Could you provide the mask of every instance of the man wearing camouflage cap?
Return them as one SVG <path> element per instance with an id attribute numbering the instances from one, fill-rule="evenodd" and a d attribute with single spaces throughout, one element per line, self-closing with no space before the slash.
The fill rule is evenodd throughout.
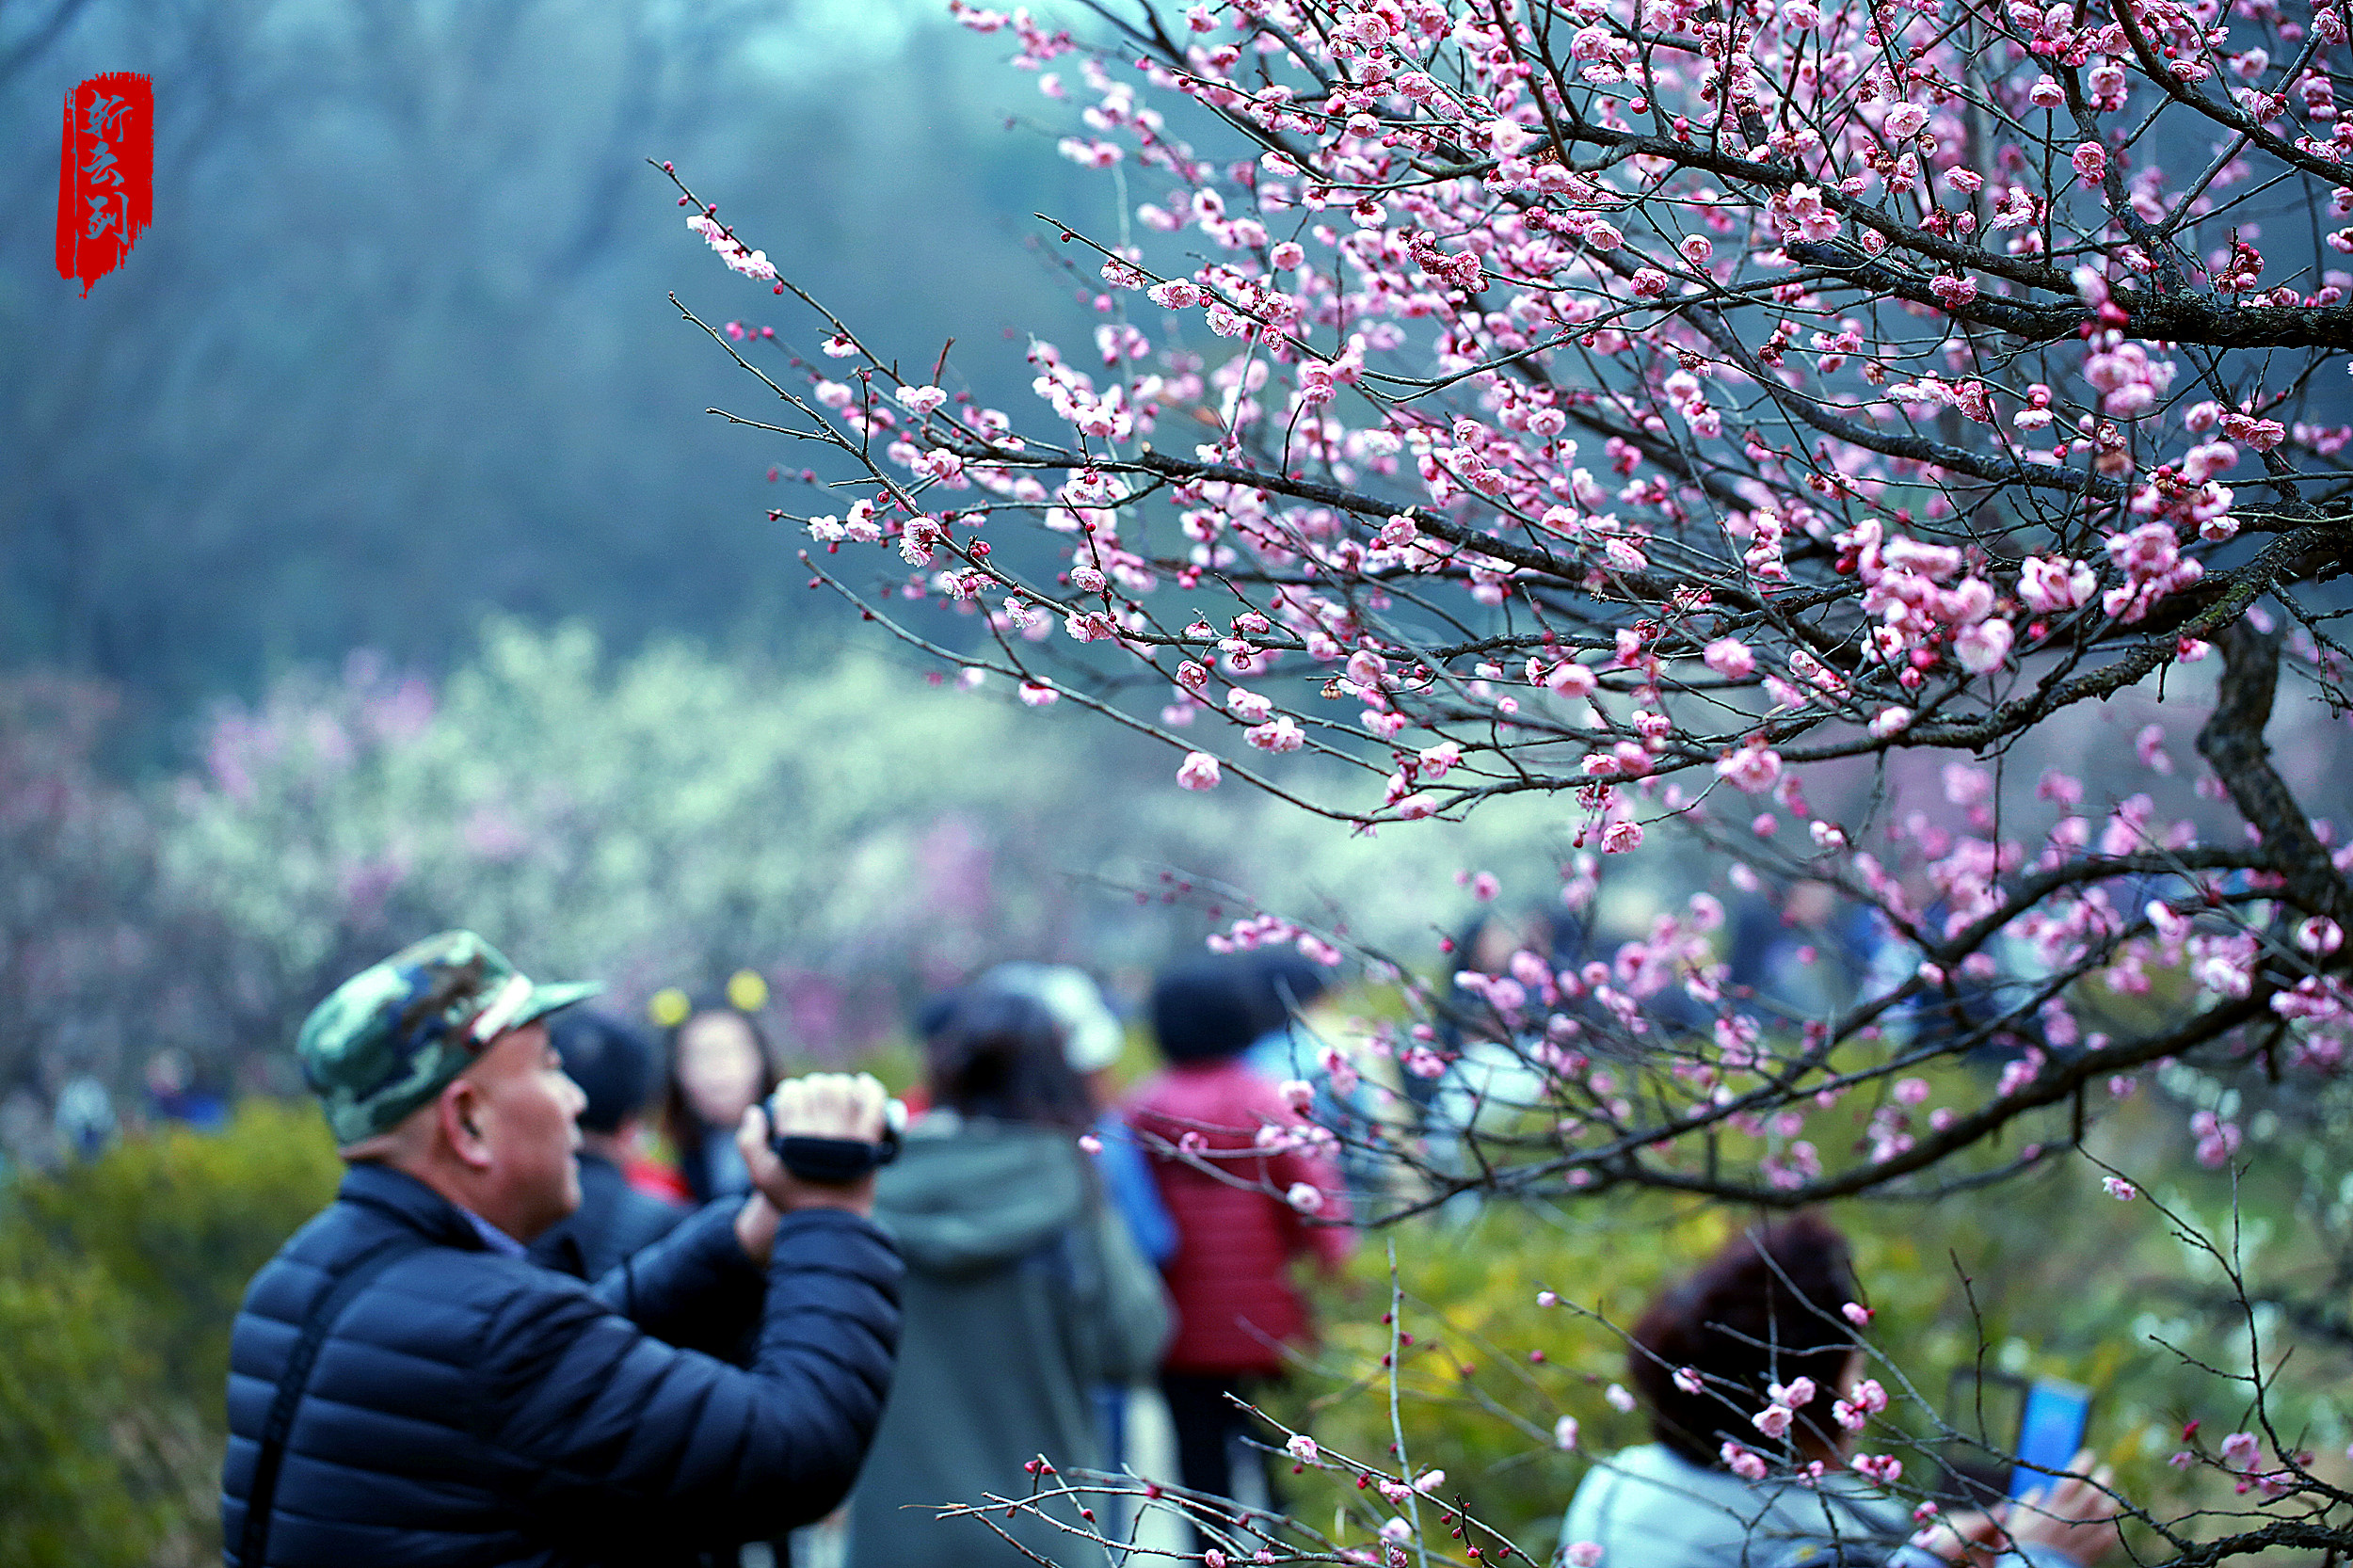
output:
<path id="1" fill-rule="evenodd" d="M 224 1556 L 232 1568 L 372 1563 L 647 1563 L 734 1560 L 734 1547 L 824 1516 L 845 1496 L 879 1418 L 897 1341 L 899 1261 L 871 1223 L 872 1176 L 821 1183 L 793 1177 L 771 1152 L 769 1134 L 872 1143 L 883 1136 L 883 1093 L 870 1077 L 795 1080 L 748 1114 L 739 1142 L 758 1189 L 751 1199 L 716 1202 L 592 1287 L 528 1261 L 524 1245 L 578 1204 L 574 1119 L 584 1102 L 549 1042 L 545 1016 L 595 992 L 589 984 L 534 984 L 478 936 L 454 931 L 419 942 L 344 983 L 310 1016 L 296 1048 L 349 1168 L 334 1204 L 304 1226 L 254 1278 L 233 1329 L 223 1500 Z M 719 1360 L 749 1341 L 748 1368 Z"/>

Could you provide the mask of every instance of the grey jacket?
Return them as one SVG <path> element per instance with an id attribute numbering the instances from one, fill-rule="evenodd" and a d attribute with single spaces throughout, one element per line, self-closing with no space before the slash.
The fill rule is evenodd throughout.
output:
<path id="1" fill-rule="evenodd" d="M 1154 1369 L 1171 1324 L 1160 1280 L 1099 1192 L 1091 1164 L 1067 1132 L 933 1113 L 908 1133 L 902 1157 L 880 1176 L 874 1220 L 896 1240 L 905 1260 L 904 1324 L 896 1376 L 873 1446 L 851 1497 L 849 1568 L 964 1568 L 1029 1561 L 977 1518 L 939 1519 L 941 1506 L 1030 1494 L 1024 1464 L 1042 1454 L 1060 1468 L 1098 1466 L 1102 1459 L 1091 1385 L 1139 1379 Z M 1066 1557 L 1070 1538 L 1027 1518 L 1008 1522 L 1000 1512 L 992 1522 L 1049 1558 Z"/>
<path id="2" fill-rule="evenodd" d="M 1588 1542 L 1601 1547 L 1601 1568 L 1944 1568 L 1944 1560 L 1905 1543 L 1913 1528 L 1903 1509 L 1844 1472 L 1808 1488 L 1782 1476 L 1753 1482 L 1721 1469 L 1702 1469 L 1658 1443 L 1628 1448 L 1593 1465 L 1575 1495 L 1562 1523 L 1561 1548 Z M 2053 1547 L 2022 1545 L 1996 1559 L 1996 1568 L 2077 1568 L 2071 1558 Z"/>

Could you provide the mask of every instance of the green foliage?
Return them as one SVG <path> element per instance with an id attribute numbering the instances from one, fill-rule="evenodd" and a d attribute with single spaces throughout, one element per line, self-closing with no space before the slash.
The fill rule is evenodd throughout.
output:
<path id="1" fill-rule="evenodd" d="M 101 1568 L 142 1562 L 166 1526 L 159 1500 L 141 1485 L 136 1453 L 127 1453 L 121 1425 L 153 1392 L 152 1367 L 136 1340 L 133 1305 L 100 1268 L 67 1256 L 27 1248 L 13 1235 L 0 1246 L 0 1568 Z"/>
<path id="2" fill-rule="evenodd" d="M 156 1358 L 168 1386 L 193 1400 L 216 1406 L 226 1368 L 229 1326 L 249 1277 L 301 1223 L 330 1201 L 342 1169 L 321 1117 L 312 1104 L 247 1101 L 226 1132 L 212 1136 L 176 1126 L 121 1144 L 98 1160 L 24 1184 L 17 1194 L 14 1226 L 44 1238 L 52 1248 L 99 1268 L 145 1315 L 140 1340 Z"/>
<path id="3" fill-rule="evenodd" d="M 99 1159 L 52 1176 L 25 1176 L 0 1197 L 0 1568 L 34 1568 L 216 1560 L 216 1500 L 230 1327 L 248 1278 L 297 1225 L 330 1199 L 340 1168 L 315 1108 L 253 1100 L 216 1136 L 176 1128 L 121 1144 Z"/>
<path id="4" fill-rule="evenodd" d="M 1703 1254 L 1723 1232 L 1714 1212 L 1668 1213 L 1650 1204 L 1561 1210 L 1499 1205 L 1399 1229 L 1393 1239 L 1403 1307 L 1398 1329 L 1398 1420 L 1405 1434 L 1407 1469 L 1447 1471 L 1446 1494 L 1541 1558 L 1583 1464 L 1554 1448 L 1554 1424 L 1561 1414 L 1577 1416 L 1588 1451 L 1604 1451 L 1646 1439 L 1639 1417 L 1616 1413 L 1601 1395 L 1625 1373 L 1623 1341 L 1611 1324 L 1629 1325 L 1678 1258 Z M 1341 1298 L 1329 1304 L 1320 1373 L 1298 1385 L 1306 1423 L 1321 1443 L 1373 1464 L 1395 1468 L 1386 1357 L 1392 1346 L 1388 1250 L 1378 1242 L 1360 1248 Z M 1546 1288 L 1575 1305 L 1546 1309 L 1534 1304 Z M 1304 1497 L 1303 1517 L 1321 1518 L 1315 1498 Z"/>
<path id="5" fill-rule="evenodd" d="M 1872 1320 L 1870 1374 L 1885 1384 L 1894 1403 L 1865 1447 L 1901 1457 L 1912 1480 L 1934 1476 L 1941 1439 L 1964 1417 L 1950 1375 L 1977 1368 L 2070 1379 L 2096 1390 L 2089 1443 L 2117 1471 L 2119 1492 L 2164 1514 L 2232 1504 L 2213 1472 L 2168 1466 L 2186 1416 L 2204 1416 L 2206 1450 L 2246 1419 L 2248 1391 L 2178 1356 L 2152 1335 L 2214 1368 L 2248 1365 L 2243 1321 L 2167 1308 L 2153 1283 L 2199 1273 L 2198 1256 L 2148 1199 L 2118 1203 L 2077 1163 L 1929 1205 L 1854 1204 L 1829 1215 L 1850 1237 Z M 1411 1469 L 1445 1469 L 1444 1493 L 1542 1561 L 1590 1459 L 1650 1438 L 1641 1415 L 1617 1412 L 1604 1398 L 1610 1384 L 1627 1384 L 1625 1337 L 1653 1294 L 1700 1262 L 1751 1217 L 1652 1193 L 1617 1195 L 1561 1208 L 1498 1204 L 1401 1228 L 1393 1236 L 1404 1303 L 1396 1387 Z M 1389 1276 L 1385 1246 L 1361 1250 L 1343 1287 L 1328 1294 L 1323 1350 L 1275 1407 L 1332 1449 L 1391 1467 Z M 2277 1325 L 2265 1318 L 2266 1366 L 2291 1348 L 2297 1358 L 2271 1390 L 2276 1423 L 2326 1454 L 2345 1447 L 2344 1351 L 2271 1336 Z M 2166 1196 L 2178 1212 L 2218 1220 L 2229 1213 L 2229 1179 L 2185 1177 Z M 1358 1499 L 1353 1488 L 1303 1475 L 1291 1483 L 1298 1516 L 1321 1523 L 1328 1508 Z M 2155 1107 L 2117 1118 L 2113 1140 L 2150 1135 L 2160 1113 Z M 1576 1453 L 1555 1448 L 1555 1422 L 1567 1415 L 1581 1428 Z"/>

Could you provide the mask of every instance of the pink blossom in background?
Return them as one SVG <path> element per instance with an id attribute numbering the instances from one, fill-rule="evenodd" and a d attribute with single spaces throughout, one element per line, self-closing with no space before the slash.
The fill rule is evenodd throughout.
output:
<path id="1" fill-rule="evenodd" d="M 530 835 L 506 808 L 497 804 L 486 802 L 474 808 L 466 817 L 461 831 L 462 840 L 469 851 L 488 860 L 502 861 L 516 859 L 531 845 Z"/>

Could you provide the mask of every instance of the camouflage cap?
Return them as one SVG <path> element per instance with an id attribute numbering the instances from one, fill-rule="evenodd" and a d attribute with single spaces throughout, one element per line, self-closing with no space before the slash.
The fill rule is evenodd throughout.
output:
<path id="1" fill-rule="evenodd" d="M 477 935 L 460 929 L 423 939 L 346 981 L 312 1011 L 297 1038 L 297 1051 L 308 1085 L 320 1096 L 338 1146 L 346 1146 L 388 1130 L 459 1076 L 495 1037 L 601 990 L 594 984 L 536 984 L 518 973 L 504 956 Z"/>

